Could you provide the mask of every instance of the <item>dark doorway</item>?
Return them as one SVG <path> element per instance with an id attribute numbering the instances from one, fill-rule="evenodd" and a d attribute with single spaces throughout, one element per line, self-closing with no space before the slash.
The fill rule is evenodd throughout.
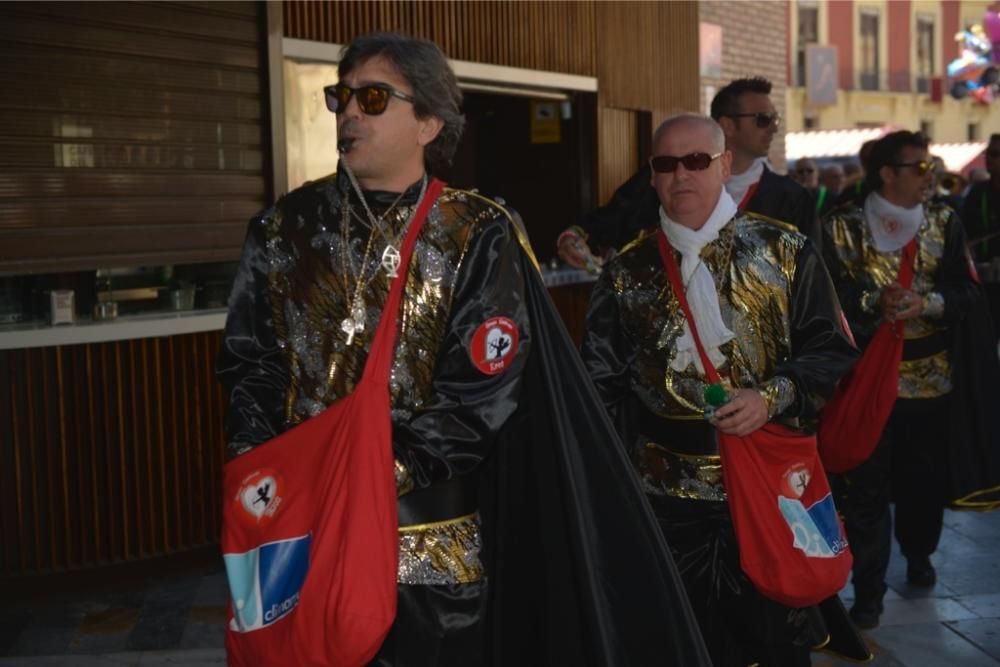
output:
<path id="1" fill-rule="evenodd" d="M 582 213 L 594 206 L 594 184 L 596 133 L 596 94 L 575 94 L 566 102 L 552 102 L 559 118 L 559 141 L 554 143 L 533 142 L 531 118 L 535 110 L 529 97 L 466 91 L 463 107 L 467 122 L 466 130 L 457 151 L 449 183 L 454 187 L 475 188 L 485 196 L 502 199 L 523 218 L 533 247 L 540 261 L 546 261 L 554 255 L 556 239 L 561 231 L 577 222 Z"/>

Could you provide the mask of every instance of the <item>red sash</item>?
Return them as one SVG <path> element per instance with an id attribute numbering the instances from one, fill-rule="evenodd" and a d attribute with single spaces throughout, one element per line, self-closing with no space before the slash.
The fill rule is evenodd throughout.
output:
<path id="1" fill-rule="evenodd" d="M 839 384 L 833 395 L 820 414 L 818 437 L 820 455 L 827 470 L 838 473 L 853 469 L 869 458 L 877 445 L 897 398 L 899 371 L 903 350 L 903 321 L 885 321 L 879 327 L 860 358 Z M 915 238 L 904 247 L 897 280 L 903 288 L 910 289 L 913 277 L 913 261 L 916 254 Z"/>
<path id="2" fill-rule="evenodd" d="M 751 184 L 745 194 L 740 203 L 738 207 L 740 211 L 745 211 L 749 203 L 753 197 L 759 185 L 760 181 L 758 181 Z"/>
<path id="3" fill-rule="evenodd" d="M 397 601 L 398 525 L 388 382 L 397 332 L 397 318 L 411 253 L 425 217 L 444 185 L 433 179 L 418 208 L 403 245 L 398 277 L 394 279 L 359 383 L 351 394 L 336 401 L 321 413 L 225 465 L 222 545 L 232 601 L 225 640 L 229 665 L 250 666 L 288 665 L 353 667 L 367 664 L 377 653 L 395 618 Z"/>
<path id="4" fill-rule="evenodd" d="M 824 469 L 817 453 L 816 438 L 778 424 L 769 423 L 743 438 L 717 431 L 725 489 L 740 553 L 741 568 L 763 596 L 795 608 L 816 604 L 838 592 L 845 584 L 852 565 L 852 556 L 834 504 Z M 658 241 L 660 253 L 673 291 L 684 313 L 708 380 L 720 384 L 721 379 L 703 347 L 688 303 L 672 248 L 661 230 Z"/>

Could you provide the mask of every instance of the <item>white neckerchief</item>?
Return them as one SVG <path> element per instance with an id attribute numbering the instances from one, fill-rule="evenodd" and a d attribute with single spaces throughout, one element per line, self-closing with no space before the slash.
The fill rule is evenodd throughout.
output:
<path id="1" fill-rule="evenodd" d="M 662 229 L 671 245 L 682 254 L 681 275 L 690 308 L 702 342 L 711 361 L 717 368 L 726 360 L 719 350 L 720 345 L 736 337 L 722 321 L 716 287 L 712 276 L 700 257 L 701 250 L 708 244 L 717 239 L 720 231 L 736 214 L 738 209 L 731 196 L 723 188 L 715 208 L 703 226 L 696 231 L 672 221 L 661 207 L 659 211 Z M 683 332 L 677 343 L 677 353 L 670 365 L 675 371 L 684 371 L 692 362 L 701 373 L 705 372 L 687 322 L 685 322 Z"/>
<path id="2" fill-rule="evenodd" d="M 876 192 L 872 192 L 866 198 L 863 207 L 864 218 L 871 232 L 877 250 L 884 253 L 897 251 L 915 237 L 923 221 L 923 208 L 922 204 L 907 209 L 890 202 Z"/>
<path id="3" fill-rule="evenodd" d="M 742 201 L 746 193 L 753 184 L 758 182 L 762 176 L 764 169 L 766 158 L 762 157 L 754 160 L 750 167 L 741 174 L 732 174 L 724 187 L 732 199 L 738 204 Z"/>

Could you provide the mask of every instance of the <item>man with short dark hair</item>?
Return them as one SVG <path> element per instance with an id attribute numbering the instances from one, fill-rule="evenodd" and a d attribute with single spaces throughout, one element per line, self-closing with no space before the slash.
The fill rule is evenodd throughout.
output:
<path id="1" fill-rule="evenodd" d="M 853 579 L 856 598 L 850 613 L 859 627 L 872 628 L 879 625 L 892 540 L 890 498 L 895 500 L 895 536 L 907 561 L 907 580 L 914 586 L 933 586 L 937 577 L 931 560 L 941 533 L 945 505 L 987 508 L 997 501 L 987 490 L 1000 480 L 994 410 L 1000 402 L 995 389 L 1000 379 L 989 319 L 966 246 L 962 223 L 951 208 L 928 202 L 933 170 L 926 136 L 899 130 L 875 142 L 866 164 L 866 197 L 859 204 L 839 206 L 824 221 L 826 261 L 857 342 L 866 349 L 881 322 L 906 322 L 895 405 L 875 451 L 867 461 L 836 479 L 848 536 L 854 555 Z M 908 257 L 913 271 L 912 285 L 904 288 L 897 280 L 903 260 Z"/>
<path id="2" fill-rule="evenodd" d="M 361 414 L 357 419 L 391 420 L 393 466 L 376 473 L 396 491 L 386 502 L 398 507 L 398 542 L 386 556 L 397 563 L 398 611 L 371 665 L 450 666 L 585 663 L 620 666 L 657 663 L 708 666 L 706 654 L 665 543 L 545 291 L 516 213 L 474 192 L 444 188 L 419 229 L 408 270 L 400 274 L 401 247 L 422 201 L 438 188 L 431 180 L 451 159 L 462 130 L 461 93 L 446 58 L 434 43 L 390 33 L 362 35 L 345 48 L 338 67 L 339 82 L 325 88 L 327 106 L 335 115 L 341 157 L 338 173 L 290 192 L 251 222 L 230 303 L 217 374 L 230 392 L 226 422 L 229 456 L 256 455 L 264 442 L 286 446 L 294 440 L 272 441 L 353 394 L 362 378 L 392 284 L 404 286 L 399 318 L 388 384 L 392 414 Z M 227 632 L 227 647 L 248 629 L 235 621 L 255 612 L 234 600 L 234 622 Z M 381 444 L 337 441 L 337 452 Z M 308 568 L 338 568 L 343 563 L 310 560 Z M 298 591 L 282 589 L 283 598 L 298 604 Z M 278 478 L 281 458 L 295 457 L 296 451 L 278 450 Z M 352 579 L 371 575 L 367 570 L 344 574 Z M 262 585 L 274 585 L 261 569 Z"/>
<path id="3" fill-rule="evenodd" d="M 592 294 L 582 352 L 585 364 L 629 452 L 676 559 L 716 667 L 743 667 L 752 664 L 792 667 L 809 664 L 809 651 L 850 625 L 838 601 L 831 600 L 831 618 L 841 618 L 827 629 L 816 608 L 792 609 L 760 595 L 742 570 L 719 460 L 717 432 L 746 436 L 771 421 L 799 425 L 798 419 L 813 417 L 857 355 L 842 325 L 834 289 L 813 244 L 791 226 L 740 210 L 724 187 L 732 162 L 721 127 L 711 118 L 687 113 L 665 121 L 654 136 L 651 185 L 661 206 L 649 224 L 657 229 L 634 240 L 606 266 Z M 680 280 L 708 359 L 716 366 L 731 400 L 707 416 L 709 383 L 691 327 L 675 295 L 659 250 L 665 239 L 679 266 Z M 862 646 L 855 659 L 868 655 Z"/>
<path id="4" fill-rule="evenodd" d="M 821 237 L 815 214 L 813 200 L 807 191 L 788 177 L 774 173 L 766 164 L 766 159 L 781 120 L 770 98 L 772 83 L 761 76 L 734 80 L 718 92 L 711 103 L 711 116 L 724 129 L 726 147 L 732 154 L 732 175 L 726 187 L 740 209 L 793 225 L 819 247 Z M 587 244 L 600 248 L 619 248 L 632 239 L 656 216 L 659 204 L 655 191 L 649 185 L 651 174 L 648 164 L 644 166 L 617 190 L 608 204 L 589 213 L 582 218 L 578 227 L 567 229 L 557 240 L 557 252 L 560 258 L 572 266 L 582 267 L 594 261 Z"/>

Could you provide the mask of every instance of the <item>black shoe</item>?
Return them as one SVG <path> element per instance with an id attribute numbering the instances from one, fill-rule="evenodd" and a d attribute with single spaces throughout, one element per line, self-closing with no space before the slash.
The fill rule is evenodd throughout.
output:
<path id="1" fill-rule="evenodd" d="M 909 584 L 919 587 L 930 587 L 936 584 L 936 572 L 928 557 L 924 557 L 908 559 L 907 572 L 907 580 Z"/>
<path id="2" fill-rule="evenodd" d="M 857 600 L 850 610 L 849 614 L 852 620 L 859 629 L 870 630 L 878 627 L 880 618 L 883 608 L 881 601 L 861 600 Z"/>

